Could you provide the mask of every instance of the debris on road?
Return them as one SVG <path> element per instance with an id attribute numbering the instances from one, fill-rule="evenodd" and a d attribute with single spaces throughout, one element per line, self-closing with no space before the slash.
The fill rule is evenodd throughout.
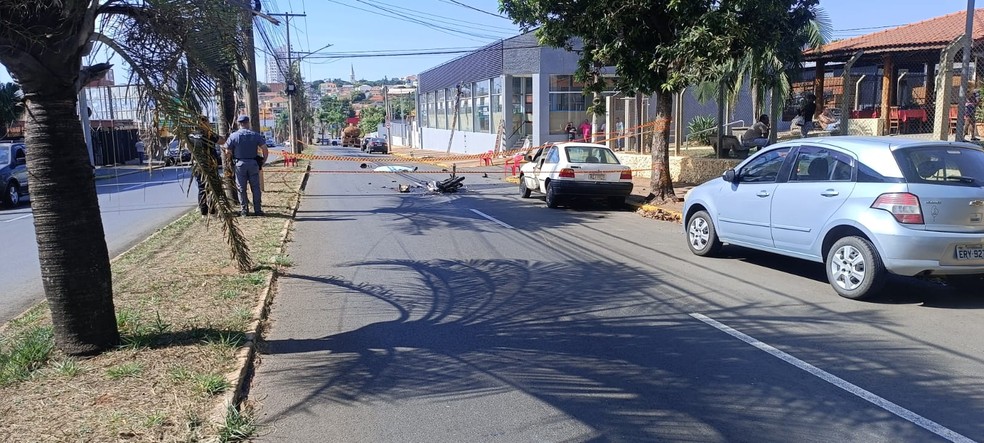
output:
<path id="1" fill-rule="evenodd" d="M 433 192 L 448 193 L 454 193 L 463 187 L 462 181 L 464 180 L 465 176 L 461 176 L 457 177 L 452 177 L 448 179 L 440 181 L 434 181 L 428 182 L 428 189 Z"/>

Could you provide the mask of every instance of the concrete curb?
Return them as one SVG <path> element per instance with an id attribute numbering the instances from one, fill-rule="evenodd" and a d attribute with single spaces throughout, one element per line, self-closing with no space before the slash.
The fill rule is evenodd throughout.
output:
<path id="1" fill-rule="evenodd" d="M 279 272 L 275 268 L 266 280 L 262 295 L 259 302 L 254 308 L 254 320 L 251 326 L 251 332 L 246 332 L 246 342 L 235 355 L 239 366 L 227 375 L 227 380 L 233 381 L 233 387 L 224 394 L 222 402 L 216 405 L 212 415 L 213 421 L 220 423 L 224 421 L 227 409 L 231 406 L 239 409 L 244 399 L 248 397 L 248 387 L 254 373 L 258 343 L 262 340 L 263 333 L 275 293 L 274 286 L 279 276 Z M 298 196 L 281 231 L 281 240 L 277 255 L 283 255 L 287 248 L 290 230 L 298 211 L 302 193 L 306 188 L 307 182 L 310 176 L 311 164 L 309 161 L 305 168 L 304 176 L 297 190 Z"/>

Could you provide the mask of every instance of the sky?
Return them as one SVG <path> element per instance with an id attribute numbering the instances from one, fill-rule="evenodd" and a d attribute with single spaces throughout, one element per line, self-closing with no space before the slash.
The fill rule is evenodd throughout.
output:
<path id="1" fill-rule="evenodd" d="M 519 28 L 498 12 L 498 0 L 263 0 L 263 11 L 274 14 L 301 14 L 305 16 L 290 18 L 290 39 L 293 56 L 301 58 L 302 75 L 307 80 L 339 78 L 348 81 L 353 70 L 357 79 L 374 80 L 400 78 L 417 74 L 461 55 L 466 51 L 519 34 Z M 837 40 L 966 10 L 967 0 L 820 0 L 820 6 L 830 19 Z M 279 27 L 261 20 L 256 32 L 257 64 L 264 67 L 272 49 L 287 45 L 287 24 L 281 15 Z M 0 81 L 11 81 L 5 69 L 0 69 Z M 381 56 L 400 52 L 419 54 L 411 56 Z M 266 70 L 261 68 L 258 76 L 260 81 L 266 81 Z M 126 78 L 126 73 L 117 72 L 116 79 Z"/>

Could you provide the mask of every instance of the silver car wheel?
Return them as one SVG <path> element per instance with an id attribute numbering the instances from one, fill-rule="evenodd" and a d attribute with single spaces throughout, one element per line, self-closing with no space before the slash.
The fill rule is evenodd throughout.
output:
<path id="1" fill-rule="evenodd" d="M 710 237 L 707 220 L 702 217 L 694 217 L 690 224 L 690 228 L 688 231 L 689 240 L 691 244 L 695 249 L 702 250 L 707 247 Z"/>
<path id="2" fill-rule="evenodd" d="M 835 283 L 842 289 L 848 291 L 852 291 L 856 289 L 863 283 L 865 278 L 866 266 L 863 255 L 860 250 L 850 245 L 844 245 L 834 253 L 834 259 L 830 261 L 831 272 L 835 277 Z"/>
<path id="3" fill-rule="evenodd" d="M 20 196 L 19 191 L 16 186 L 10 185 L 8 192 L 8 200 L 11 206 L 17 206 L 20 202 Z"/>

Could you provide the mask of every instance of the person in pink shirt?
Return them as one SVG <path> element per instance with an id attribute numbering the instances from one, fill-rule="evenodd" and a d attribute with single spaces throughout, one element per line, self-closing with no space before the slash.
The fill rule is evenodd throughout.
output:
<path id="1" fill-rule="evenodd" d="M 591 142 L 591 129 L 592 127 L 588 119 L 585 119 L 579 127 L 580 130 L 583 136 L 583 140 L 586 142 Z"/>

